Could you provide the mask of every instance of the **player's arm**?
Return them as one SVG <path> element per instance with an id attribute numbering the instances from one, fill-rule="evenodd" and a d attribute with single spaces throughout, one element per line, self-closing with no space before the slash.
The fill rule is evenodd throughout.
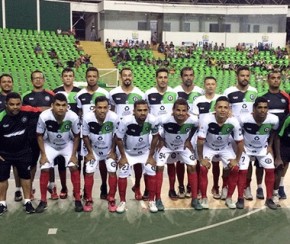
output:
<path id="1" fill-rule="evenodd" d="M 280 149 L 280 138 L 277 132 L 276 131 L 272 132 L 274 133 L 274 140 L 273 145 L 275 153 L 275 158 L 274 163 L 276 168 L 281 167 L 283 167 L 283 162 L 281 158 Z"/>
<path id="2" fill-rule="evenodd" d="M 88 136 L 87 135 L 83 135 L 83 140 L 86 148 L 88 152 L 89 153 L 85 156 L 86 160 L 86 161 L 95 160 L 95 157 L 94 156 L 92 147 L 91 142 Z"/>
<path id="3" fill-rule="evenodd" d="M 198 157 L 201 165 L 207 168 L 208 169 L 210 169 L 211 165 L 209 159 L 205 158 L 204 159 L 203 151 L 205 140 L 205 138 L 199 137 L 198 136 L 197 143 L 197 147 Z"/>
<path id="4" fill-rule="evenodd" d="M 120 158 L 118 164 L 119 162 L 120 167 L 121 167 L 128 163 L 128 161 L 126 157 L 125 151 L 125 147 L 123 141 L 123 139 L 118 137 L 117 135 L 116 138 L 116 143 L 118 147 L 120 154 L 121 157 Z"/>
<path id="5" fill-rule="evenodd" d="M 79 165 L 78 164 L 77 152 L 80 140 L 80 133 L 74 133 L 73 131 L 73 145 L 72 154 L 70 160 L 71 163 L 72 161 L 75 165 Z"/>
<path id="6" fill-rule="evenodd" d="M 274 141 L 276 136 L 276 132 L 273 130 L 271 130 L 270 135 L 268 141 L 267 153 L 271 153 L 273 156 L 273 149 Z"/>
<path id="7" fill-rule="evenodd" d="M 159 134 L 154 134 L 156 135 L 153 135 L 150 147 L 148 158 L 146 163 L 148 163 L 154 166 L 156 165 L 156 162 L 154 158 L 154 154 L 157 148 L 157 146 L 159 139 Z"/>
<path id="8" fill-rule="evenodd" d="M 112 145 L 110 151 L 108 155 L 108 158 L 113 158 L 111 159 L 117 160 L 116 149 L 116 136 L 114 135 L 112 139 Z"/>
<path id="9" fill-rule="evenodd" d="M 236 153 L 236 157 L 235 159 L 231 159 L 229 164 L 228 165 L 229 168 L 232 168 L 237 165 L 240 160 L 242 154 L 244 150 L 244 141 L 242 140 L 240 141 L 235 141 L 237 146 Z"/>
<path id="10" fill-rule="evenodd" d="M 185 141 L 184 145 L 184 149 L 188 148 L 191 152 L 194 152 L 194 150 L 193 146 L 191 142 L 193 136 L 197 129 L 197 127 L 193 127 L 190 132 L 188 137 Z"/>
<path id="11" fill-rule="evenodd" d="M 40 157 L 39 161 L 40 165 L 42 165 L 48 162 L 47 156 L 46 155 L 44 143 L 44 138 L 43 140 L 44 133 L 36 133 L 37 137 L 37 141 L 40 149 Z"/>

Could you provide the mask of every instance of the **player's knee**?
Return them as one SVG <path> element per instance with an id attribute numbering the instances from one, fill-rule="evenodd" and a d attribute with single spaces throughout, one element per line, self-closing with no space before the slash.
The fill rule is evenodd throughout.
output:
<path id="1" fill-rule="evenodd" d="M 129 177 L 130 173 L 130 168 L 129 164 L 124 164 L 126 165 L 121 166 L 119 170 L 119 178 L 125 178 Z"/>
<path id="2" fill-rule="evenodd" d="M 106 166 L 108 173 L 116 173 L 117 167 L 117 162 L 114 160 L 110 158 L 109 157 L 106 161 Z"/>

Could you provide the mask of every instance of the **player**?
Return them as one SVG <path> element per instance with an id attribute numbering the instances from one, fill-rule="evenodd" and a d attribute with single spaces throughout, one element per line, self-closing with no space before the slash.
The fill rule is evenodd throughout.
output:
<path id="1" fill-rule="evenodd" d="M 121 120 L 116 133 L 116 142 L 120 152 L 120 157 L 118 162 L 119 170 L 118 186 L 120 198 L 120 202 L 116 210 L 119 214 L 125 212 L 126 208 L 126 197 L 127 179 L 130 173 L 131 166 L 138 163 L 143 165 L 144 170 L 147 175 L 147 183 L 149 194 L 149 210 L 154 213 L 158 211 L 154 198 L 156 186 L 156 182 L 155 161 L 153 160 L 153 156 L 158 140 L 158 124 L 157 120 L 153 115 L 149 114 L 149 108 L 147 102 L 143 100 L 139 100 L 134 103 L 134 108 L 133 115 L 126 116 Z M 152 134 L 152 141 L 150 147 L 150 134 Z"/>
<path id="2" fill-rule="evenodd" d="M 172 107 L 177 98 L 177 94 L 172 88 L 168 86 L 168 70 L 164 68 L 161 68 L 156 71 L 156 87 L 151 88 L 145 92 L 145 99 L 149 105 L 150 113 L 157 117 L 169 114 L 172 112 Z M 173 200 L 177 200 L 178 196 L 176 193 L 174 188 L 176 175 L 175 170 L 175 164 L 171 164 L 167 166 L 168 173 L 169 179 L 169 191 L 168 196 Z"/>
<path id="3" fill-rule="evenodd" d="M 76 99 L 76 95 L 81 89 L 75 86 L 74 85 L 74 80 L 75 76 L 74 74 L 74 70 L 70 68 L 64 68 L 61 75 L 63 85 L 53 90 L 54 93 L 61 93 L 65 95 L 68 101 L 68 108 L 73 111 L 73 112 L 78 113 L 78 111 Z M 66 174 L 65 161 L 63 157 L 59 157 L 55 160 L 58 165 L 59 174 L 62 187 L 59 196 L 62 199 L 66 199 L 68 195 L 68 192 L 66 184 Z M 54 176 L 53 179 L 51 174 L 50 178 L 51 177 L 48 189 L 49 192 L 54 192 L 54 186 L 55 188 L 54 181 Z M 79 156 L 79 170 L 81 170 L 81 156 Z"/>
<path id="4" fill-rule="evenodd" d="M 209 77 L 205 77 L 204 82 L 205 94 L 198 97 L 193 101 L 192 109 L 192 113 L 199 116 L 199 123 L 203 123 L 205 115 L 214 112 L 215 104 L 216 99 L 221 96 L 218 94 L 216 94 L 217 82 L 215 78 L 211 76 L 207 76 Z M 213 198 L 218 199 L 220 199 L 219 187 L 218 185 L 219 177 L 220 173 L 219 160 L 218 158 L 214 157 L 212 161 L 213 186 L 211 191 L 213 195 Z"/>
<path id="5" fill-rule="evenodd" d="M 231 105 L 232 114 L 237 117 L 242 116 L 246 114 L 251 113 L 253 109 L 253 104 L 257 96 L 257 89 L 249 85 L 250 75 L 251 75 L 249 67 L 242 66 L 237 69 L 237 81 L 236 85 L 228 88 L 224 91 L 224 95 L 228 97 Z M 252 164 L 249 164 L 249 167 L 246 188 L 244 194 L 245 199 L 250 200 L 254 200 L 252 195 L 250 186 L 252 171 Z M 222 195 L 221 198 L 223 199 L 226 194 L 226 188 L 224 187 L 222 191 Z M 261 180 L 259 173 L 256 173 L 257 177 L 257 184 Z M 226 185 L 226 177 L 223 177 L 225 182 L 222 184 Z"/>
<path id="6" fill-rule="evenodd" d="M 277 209 L 277 205 L 273 201 L 272 199 L 274 183 L 274 168 L 275 170 L 273 155 L 273 141 L 275 137 L 276 130 L 278 129 L 279 123 L 278 117 L 272 114 L 268 113 L 268 104 L 267 100 L 263 97 L 258 97 L 253 105 L 253 113 L 246 116 L 240 116 L 240 123 L 243 130 L 244 139 L 245 145 L 245 152 L 243 154 L 239 163 L 240 167 L 240 171 L 245 171 L 248 169 L 248 165 L 250 161 L 250 157 L 254 156 L 258 161 L 260 167 L 263 167 L 266 173 L 265 176 L 265 182 L 267 194 L 265 205 L 272 209 Z M 242 209 L 244 208 L 244 200 L 241 193 L 244 187 L 244 183 L 246 182 L 246 173 L 244 174 L 239 174 L 239 180 L 238 189 L 239 193 L 237 205 L 237 208 Z"/>
<path id="7" fill-rule="evenodd" d="M 187 165 L 187 171 L 192 194 L 192 200 L 191 205 L 197 210 L 202 209 L 198 200 L 197 199 L 197 186 L 198 182 L 196 170 L 196 161 L 192 146 L 190 141 L 194 133 L 198 126 L 198 119 L 196 116 L 188 114 L 188 109 L 189 109 L 187 101 L 183 99 L 177 99 L 173 105 L 172 114 L 160 117 L 159 122 L 163 130 L 160 130 L 162 139 L 164 145 L 156 155 L 157 166 L 156 173 L 157 180 L 156 195 L 156 205 L 159 211 L 164 211 L 164 206 L 161 199 L 161 190 L 162 186 L 164 165 L 173 163 L 179 161 Z"/>
<path id="8" fill-rule="evenodd" d="M 99 74 L 99 72 L 97 68 L 93 67 L 89 67 L 86 71 L 86 75 L 87 87 L 82 89 L 82 90 L 77 93 L 77 106 L 79 110 L 79 115 L 82 116 L 90 111 L 94 110 L 95 106 L 94 102 L 96 97 L 100 96 L 104 96 L 108 98 L 109 98 L 109 92 L 104 89 L 98 86 Z M 99 163 L 99 167 L 102 181 L 101 189 L 100 198 L 106 200 L 107 198 L 107 171 L 105 163 L 102 161 Z M 85 154 L 87 153 L 82 153 Z"/>
<path id="9" fill-rule="evenodd" d="M 4 214 L 7 210 L 6 198 L 8 186 L 8 180 L 10 176 L 10 170 L 11 166 L 17 167 L 17 169 L 24 195 L 24 210 L 29 214 L 36 212 L 30 200 L 31 184 L 30 170 L 29 170 L 31 162 L 31 151 L 28 140 L 29 126 L 29 120 L 34 118 L 37 114 L 28 111 L 36 111 L 31 108 L 21 109 L 22 102 L 21 101 L 21 96 L 17 93 L 11 92 L 6 95 L 6 104 L 5 109 L 0 114 L 0 215 Z"/>
<path id="10" fill-rule="evenodd" d="M 83 139 L 88 152 L 86 158 L 85 189 L 85 193 L 87 197 L 84 209 L 85 212 L 89 212 L 93 210 L 92 190 L 94 181 L 94 173 L 100 161 L 105 161 L 109 176 L 108 183 L 109 181 L 108 208 L 110 212 L 115 212 L 117 208 L 115 202 L 115 195 L 117 187 L 116 164 L 116 160 L 114 136 L 118 120 L 118 116 L 113 112 L 109 110 L 109 100 L 104 96 L 100 96 L 95 99 L 95 110 L 91 111 L 84 115 L 83 120 Z"/>
<path id="11" fill-rule="evenodd" d="M 28 92 L 23 94 L 23 105 L 29 105 L 40 109 L 43 111 L 50 108 L 52 100 L 54 93 L 51 91 L 44 89 L 44 85 L 45 79 L 44 75 L 40 70 L 36 70 L 31 73 L 31 80 L 33 87 L 32 91 L 28 91 Z M 33 120 L 31 120 L 31 124 L 30 128 L 29 137 L 30 144 L 32 151 L 32 158 L 31 173 L 32 185 L 35 175 L 36 171 L 36 167 L 40 154 L 40 150 L 37 142 L 36 133 L 36 129 L 38 117 Z M 58 200 L 58 196 L 55 188 L 53 192 L 52 191 L 51 199 Z M 32 188 L 31 199 L 34 199 L 34 195 L 33 195 L 35 191 L 33 187 Z"/>
<path id="12" fill-rule="evenodd" d="M 145 95 L 140 89 L 133 85 L 133 74 L 131 69 L 125 67 L 120 71 L 121 85 L 115 88 L 110 91 L 110 97 L 111 109 L 116 112 L 120 119 L 129 115 L 132 115 L 133 113 L 134 102 L 145 98 Z M 131 190 L 135 193 L 135 200 L 142 200 L 142 195 L 140 189 L 140 182 L 142 175 L 142 169 L 141 164 L 135 164 L 134 167 L 135 179 L 135 183 Z M 145 183 L 146 186 L 146 175 L 144 175 Z"/>
<path id="13" fill-rule="evenodd" d="M 37 213 L 43 213 L 47 208 L 47 203 L 46 194 L 49 177 L 49 169 L 54 167 L 54 159 L 59 156 L 63 156 L 65 159 L 66 167 L 69 167 L 71 174 L 71 178 L 75 199 L 75 212 L 81 212 L 83 208 L 80 198 L 80 177 L 77 166 L 78 162 L 77 156 L 77 152 L 80 136 L 80 125 L 78 116 L 73 112 L 68 109 L 68 104 L 65 95 L 59 93 L 54 96 L 51 109 L 42 112 L 38 120 L 36 134 L 37 132 L 37 140 L 40 148 L 41 154 L 39 162 L 41 171 L 40 178 L 40 184 L 41 200 L 36 210 Z"/>
<path id="14" fill-rule="evenodd" d="M 190 67 L 183 67 L 180 73 L 182 84 L 174 88 L 175 92 L 177 92 L 178 96 L 178 98 L 181 98 L 186 99 L 189 105 L 189 113 L 192 113 L 193 101 L 198 97 L 204 94 L 204 90 L 198 86 L 194 84 L 194 72 L 192 68 Z M 176 167 L 176 171 L 179 184 L 179 188 L 178 197 L 181 199 L 186 198 L 184 197 L 190 198 L 191 192 L 191 188 L 190 190 L 189 184 L 187 184 L 187 188 L 185 192 L 184 182 L 184 178 L 185 168 L 183 163 L 177 162 Z"/>
<path id="15" fill-rule="evenodd" d="M 200 183 L 199 181 L 202 197 L 201 204 L 204 209 L 208 208 L 208 202 L 206 193 L 208 181 L 207 180 L 207 174 L 208 170 L 211 166 L 211 161 L 214 156 L 219 156 L 223 164 L 223 168 L 229 168 L 228 185 L 227 195 L 225 203 L 228 208 L 235 209 L 236 207 L 232 200 L 232 196 L 237 185 L 239 168 L 238 165 L 243 149 L 243 138 L 240 125 L 237 119 L 229 116 L 230 108 L 228 97 L 221 96 L 216 100 L 215 109 L 215 113 L 206 115 L 199 127 L 197 145 L 198 155 L 201 166 L 200 169 Z M 233 134 L 233 138 L 237 145 L 237 152 L 235 153 L 229 140 L 232 132 Z"/>

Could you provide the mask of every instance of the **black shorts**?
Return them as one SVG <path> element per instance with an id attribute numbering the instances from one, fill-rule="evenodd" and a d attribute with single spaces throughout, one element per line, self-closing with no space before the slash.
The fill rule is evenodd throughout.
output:
<path id="1" fill-rule="evenodd" d="M 9 160 L 5 161 L 1 161 L 0 164 L 0 181 L 4 181 L 8 179 L 9 179 L 10 175 L 11 166 L 17 167 L 16 168 L 18 172 L 19 178 L 24 179 L 29 179 L 31 178 L 30 171 L 30 165 L 31 165 L 29 161 L 15 160 Z"/>
<path id="2" fill-rule="evenodd" d="M 281 158 L 284 163 L 289 163 L 290 161 L 290 147 L 284 146 L 281 144 L 280 148 L 280 152 Z"/>

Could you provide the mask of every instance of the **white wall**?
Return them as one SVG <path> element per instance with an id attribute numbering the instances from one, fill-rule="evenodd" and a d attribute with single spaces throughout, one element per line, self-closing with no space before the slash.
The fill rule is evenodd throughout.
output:
<path id="1" fill-rule="evenodd" d="M 150 44 L 151 38 L 151 31 L 143 31 L 125 30 L 110 29 L 106 29 L 101 31 L 100 30 L 99 34 L 103 43 L 105 42 L 108 37 L 111 42 L 113 39 L 118 40 L 126 40 L 126 39 L 130 40 L 134 38 L 135 36 L 140 41 L 144 40 L 144 42 L 149 41 Z"/>
<path id="2" fill-rule="evenodd" d="M 274 47 L 278 46 L 283 47 L 285 46 L 286 38 L 286 33 L 265 33 L 267 34 L 259 33 L 203 33 L 197 32 L 193 33 L 183 32 L 163 32 L 163 41 L 171 42 L 172 40 L 175 45 L 180 46 L 184 42 L 192 42 L 197 43 L 202 42 L 206 40 L 209 43 L 213 43 L 213 45 L 216 41 L 219 46 L 222 43 L 224 43 L 226 47 L 235 47 L 238 43 L 242 43 L 251 44 L 257 47 L 259 42 L 266 42 L 270 43 Z"/>

